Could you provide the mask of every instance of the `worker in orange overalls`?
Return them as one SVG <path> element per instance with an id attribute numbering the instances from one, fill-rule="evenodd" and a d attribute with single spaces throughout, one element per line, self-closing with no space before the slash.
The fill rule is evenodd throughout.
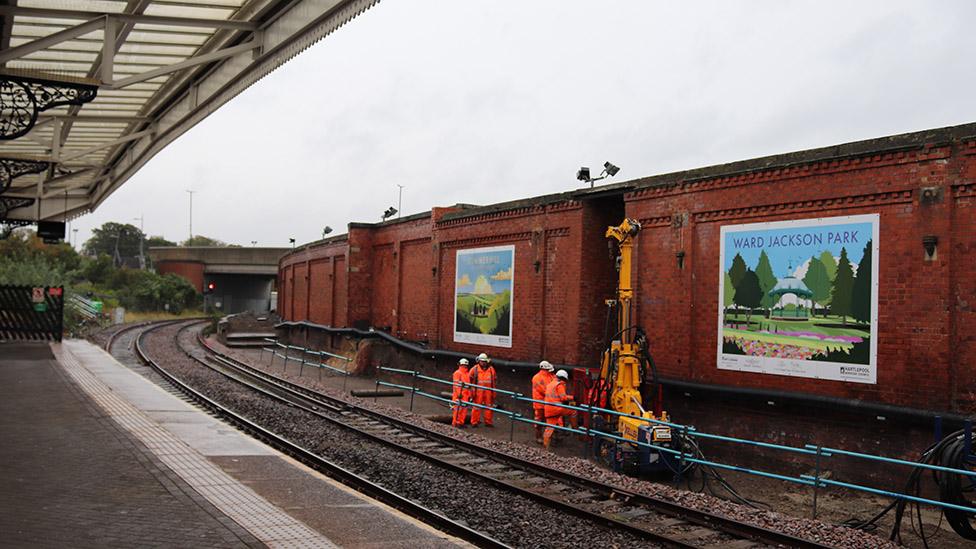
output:
<path id="1" fill-rule="evenodd" d="M 565 385 L 569 378 L 568 373 L 564 370 L 559 370 L 556 374 L 554 380 L 547 385 L 545 399 L 544 411 L 547 425 L 544 434 L 543 445 L 548 451 L 556 430 L 553 426 L 564 426 L 564 417 L 568 417 L 573 428 L 577 428 L 576 414 L 575 410 L 568 409 L 557 406 L 554 404 L 574 404 L 574 397 L 566 393 Z"/>
<path id="2" fill-rule="evenodd" d="M 471 402 L 472 392 L 469 386 L 471 380 L 468 366 L 469 362 L 466 358 L 461 358 L 458 363 L 458 368 L 453 374 L 453 383 L 452 406 L 453 411 L 452 420 L 452 426 L 464 428 L 467 417 L 468 407 L 467 403 Z"/>
<path id="3" fill-rule="evenodd" d="M 495 369 L 490 363 L 490 359 L 487 354 L 481 353 L 477 358 L 477 364 L 471 373 L 471 382 L 483 388 L 475 388 L 474 403 L 486 406 L 495 406 L 496 392 L 484 388 L 494 389 L 497 385 L 497 377 Z M 471 423 L 473 427 L 478 427 L 483 412 L 486 427 L 493 427 L 493 410 L 473 407 L 471 417 Z"/>
<path id="4" fill-rule="evenodd" d="M 543 441 L 543 428 L 542 423 L 545 423 L 544 401 L 546 394 L 546 388 L 555 378 L 553 365 L 547 361 L 543 360 L 539 365 L 539 372 L 533 376 L 531 383 L 532 389 L 532 399 L 538 402 L 533 402 L 534 420 L 539 423 L 535 423 L 535 434 L 536 442 L 541 444 Z"/>

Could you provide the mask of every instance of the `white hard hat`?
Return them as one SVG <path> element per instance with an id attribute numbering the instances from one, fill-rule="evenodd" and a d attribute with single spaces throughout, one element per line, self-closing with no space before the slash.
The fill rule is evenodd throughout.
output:
<path id="1" fill-rule="evenodd" d="M 543 360 L 539 365 L 540 369 L 545 371 L 552 372 L 554 369 L 553 365 L 547 361 Z"/>
<path id="2" fill-rule="evenodd" d="M 560 369 L 560 370 L 555 373 L 557 374 L 555 374 L 557 378 L 561 378 L 566 380 L 570 379 L 568 373 L 564 370 Z"/>
<path id="3" fill-rule="evenodd" d="M 479 361 L 483 361 L 488 362 L 489 358 L 487 354 L 486 353 L 482 353 L 478 355 L 477 360 Z"/>
<path id="4" fill-rule="evenodd" d="M 461 365 L 468 365 L 469 363 L 469 361 L 465 358 L 461 358 L 458 363 Z"/>

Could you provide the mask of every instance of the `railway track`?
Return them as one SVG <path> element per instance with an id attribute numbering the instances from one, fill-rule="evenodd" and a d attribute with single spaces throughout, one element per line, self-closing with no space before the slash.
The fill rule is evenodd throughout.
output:
<path id="1" fill-rule="evenodd" d="M 210 412 L 286 454 L 366 495 L 378 500 L 443 531 L 456 536 L 480 547 L 497 548 L 508 548 L 509 546 L 453 520 L 438 512 L 397 494 L 320 456 L 313 452 L 280 436 L 245 417 L 226 408 L 173 375 L 145 352 L 142 339 L 154 330 L 176 323 L 170 321 L 151 325 L 135 326 L 118 331 L 106 344 L 106 348 L 113 353 L 117 344 L 132 341 L 132 348 L 140 360 L 161 376 L 171 389 L 178 391 Z M 181 330 L 193 325 L 204 321 L 188 321 Z"/>
<path id="2" fill-rule="evenodd" d="M 195 348 L 180 350 L 194 361 L 269 397 L 302 409 L 359 436 L 465 476 L 517 494 L 567 514 L 583 518 L 611 529 L 627 532 L 638 538 L 666 547 L 826 547 L 818 543 L 693 509 L 686 508 L 672 502 L 626 491 L 614 486 L 579 477 L 460 440 L 297 385 L 243 363 L 208 346 L 198 335 Z M 277 436 L 243 418 L 232 415 L 230 421 L 277 445 Z M 138 341 L 154 328 L 144 329 L 136 340 L 135 349 L 167 378 L 172 377 L 145 355 Z M 195 399 L 214 411 L 220 407 L 215 402 L 187 387 Z M 452 525 L 442 523 L 445 517 L 438 515 L 438 522 L 431 523 L 453 534 Z M 465 538 L 481 546 L 490 546 L 497 541 L 475 541 L 467 532 Z M 173 338 L 178 347 L 181 333 L 193 324 L 187 322 Z M 307 456 L 295 456 L 307 462 L 322 458 Z M 294 456 L 295 448 L 283 449 Z M 173 378 L 174 385 L 183 386 L 182 382 Z M 413 511 L 414 517 L 423 511 Z"/>

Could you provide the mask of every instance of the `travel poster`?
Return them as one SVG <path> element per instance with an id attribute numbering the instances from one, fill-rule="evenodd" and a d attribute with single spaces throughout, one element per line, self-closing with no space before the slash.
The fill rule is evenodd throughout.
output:
<path id="1" fill-rule="evenodd" d="M 454 341 L 510 348 L 512 344 L 511 334 L 513 295 L 514 245 L 458 250 L 456 260 L 455 319 Z"/>
<path id="2" fill-rule="evenodd" d="M 879 215 L 866 215 L 725 226 L 721 227 L 718 328 L 718 369 L 874 384 L 877 378 L 878 258 Z"/>

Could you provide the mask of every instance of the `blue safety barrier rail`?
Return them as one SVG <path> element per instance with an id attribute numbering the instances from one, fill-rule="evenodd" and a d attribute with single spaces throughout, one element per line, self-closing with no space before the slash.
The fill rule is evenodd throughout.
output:
<path id="1" fill-rule="evenodd" d="M 274 361 L 276 357 L 283 359 L 284 368 L 287 368 L 288 361 L 300 362 L 300 378 L 303 374 L 304 366 L 309 366 L 317 368 L 319 372 L 319 379 L 321 379 L 321 372 L 325 370 L 345 376 L 352 375 L 345 369 L 336 367 L 322 361 L 322 357 L 327 357 L 339 359 L 347 362 L 352 362 L 352 359 L 337 354 L 309 349 L 303 347 L 283 344 L 273 339 L 268 338 L 264 338 L 264 341 L 275 346 L 273 347 L 262 347 L 262 360 L 265 352 L 270 353 L 270 366 L 274 367 Z M 310 361 L 305 358 L 308 355 L 319 357 L 319 361 Z M 298 356 L 290 356 L 290 351 L 297 351 Z M 283 353 L 278 352 L 278 349 L 284 349 Z M 343 388 L 345 390 L 345 379 Z"/>
<path id="2" fill-rule="evenodd" d="M 802 447 L 797 447 L 727 436 L 699 431 L 692 426 L 645 418 L 599 407 L 549 403 L 524 396 L 520 393 L 469 383 L 464 385 L 469 388 L 487 390 L 520 402 L 545 404 L 589 415 L 607 415 L 632 418 L 650 424 L 666 426 L 679 433 L 678 449 L 624 438 L 615 433 L 604 432 L 596 429 L 554 425 L 523 416 L 517 412 L 470 402 L 461 402 L 435 395 L 417 388 L 417 380 L 452 386 L 455 382 L 421 374 L 416 371 L 380 366 L 379 371 L 411 376 L 414 385 L 410 386 L 377 380 L 377 386 L 395 387 L 411 394 L 411 411 L 415 394 L 447 404 L 489 409 L 511 418 L 512 440 L 516 422 L 542 426 L 595 439 L 600 438 L 650 449 L 677 457 L 679 464 L 678 471 L 683 471 L 686 463 L 733 471 L 809 486 L 814 489 L 813 516 L 816 517 L 817 494 L 820 488 L 839 487 L 919 503 L 976 514 L 976 508 L 826 478 L 821 476 L 825 460 L 835 456 L 843 456 L 899 466 L 914 467 L 972 477 L 976 482 L 976 471 L 934 465 L 808 444 Z M 704 459 L 684 449 L 680 436 L 684 437 L 718 441 L 808 456 L 816 460 L 815 475 L 793 476 Z"/>

